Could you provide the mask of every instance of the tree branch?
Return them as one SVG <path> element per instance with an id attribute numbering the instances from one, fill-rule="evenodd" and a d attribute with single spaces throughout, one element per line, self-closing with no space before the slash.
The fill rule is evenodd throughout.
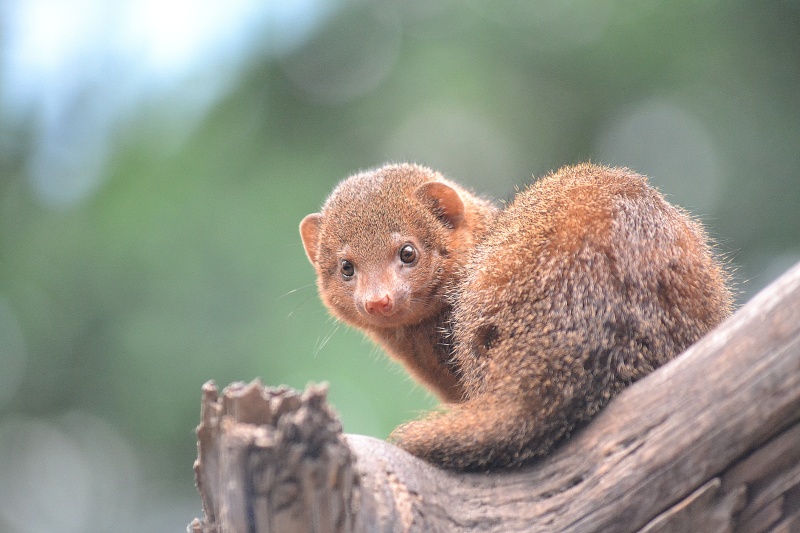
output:
<path id="1" fill-rule="evenodd" d="M 206 518 L 189 526 L 193 532 L 496 531 L 660 532 L 665 531 L 799 531 L 800 522 L 800 263 L 681 356 L 622 392 L 597 417 L 550 456 L 526 468 L 482 474 L 463 474 L 440 470 L 383 441 L 367 437 L 342 434 L 337 418 L 325 402 L 325 388 L 310 387 L 302 394 L 286 389 L 264 389 L 259 383 L 230 385 L 219 397 L 213 384 L 204 386 L 202 421 L 198 429 L 199 457 L 194 468 Z"/>

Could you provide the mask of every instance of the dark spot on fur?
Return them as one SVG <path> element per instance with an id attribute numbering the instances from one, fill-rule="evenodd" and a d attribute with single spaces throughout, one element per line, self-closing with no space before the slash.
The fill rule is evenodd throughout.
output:
<path id="1" fill-rule="evenodd" d="M 637 333 L 642 330 L 640 322 L 636 317 L 628 315 L 617 316 L 615 320 L 606 321 L 604 325 L 607 331 L 611 334 L 615 344 L 626 344 L 631 339 L 637 336 Z"/>
<path id="2" fill-rule="evenodd" d="M 476 334 L 476 342 L 481 351 L 481 355 L 485 355 L 496 343 L 499 337 L 499 332 L 497 326 L 490 324 L 480 326 Z"/>

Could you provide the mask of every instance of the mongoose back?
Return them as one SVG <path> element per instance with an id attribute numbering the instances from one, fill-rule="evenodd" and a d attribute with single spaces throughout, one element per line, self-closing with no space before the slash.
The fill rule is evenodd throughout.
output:
<path id="1" fill-rule="evenodd" d="M 399 164 L 386 166 L 351 176 L 340 183 L 325 202 L 321 212 L 306 216 L 301 223 L 300 231 L 306 253 L 316 270 L 318 288 L 322 300 L 334 316 L 365 332 L 405 366 L 410 373 L 445 401 L 461 401 L 463 390 L 451 363 L 451 352 L 445 331 L 451 309 L 447 296 L 476 241 L 481 238 L 497 209 L 488 201 L 478 197 L 430 169 L 418 165 Z"/>
<path id="2" fill-rule="evenodd" d="M 391 437 L 397 444 L 416 455 L 449 469 L 479 470 L 520 465 L 547 452 L 605 405 L 617 392 L 682 352 L 731 313 L 732 298 L 726 273 L 714 255 L 703 228 L 647 184 L 646 179 L 629 170 L 584 164 L 562 169 L 533 184 L 500 213 L 468 261 L 453 298 L 454 357 L 463 383 L 466 401 L 399 427 Z"/>

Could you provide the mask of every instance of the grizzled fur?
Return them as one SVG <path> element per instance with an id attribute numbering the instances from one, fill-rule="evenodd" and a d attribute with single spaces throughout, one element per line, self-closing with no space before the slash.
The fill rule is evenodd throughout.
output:
<path id="1" fill-rule="evenodd" d="M 414 454 L 449 469 L 479 470 L 518 465 L 549 452 L 553 446 L 594 415 L 620 390 L 676 356 L 731 314 L 732 299 L 725 271 L 715 256 L 702 227 L 685 212 L 669 204 L 643 177 L 629 170 L 584 164 L 565 168 L 538 181 L 524 191 L 495 219 L 485 239 L 469 257 L 452 298 L 454 355 L 466 400 L 400 427 L 391 435 L 394 442 Z"/>

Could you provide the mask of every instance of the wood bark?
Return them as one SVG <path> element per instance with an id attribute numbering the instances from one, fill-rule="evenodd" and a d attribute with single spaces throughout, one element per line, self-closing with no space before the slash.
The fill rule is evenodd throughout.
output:
<path id="1" fill-rule="evenodd" d="M 194 470 L 206 517 L 189 525 L 192 532 L 399 532 L 474 531 L 491 532 L 538 531 L 609 532 L 800 532 L 800 263 L 754 298 L 727 321 L 673 361 L 623 391 L 598 416 L 545 459 L 522 469 L 470 475 L 440 470 L 383 441 L 368 437 L 342 434 L 336 415 L 325 402 L 325 388 L 310 386 L 303 394 L 285 389 L 266 389 L 258 383 L 230 385 L 220 396 L 212 383 L 204 387 L 202 418 L 198 431 L 198 459 Z"/>

